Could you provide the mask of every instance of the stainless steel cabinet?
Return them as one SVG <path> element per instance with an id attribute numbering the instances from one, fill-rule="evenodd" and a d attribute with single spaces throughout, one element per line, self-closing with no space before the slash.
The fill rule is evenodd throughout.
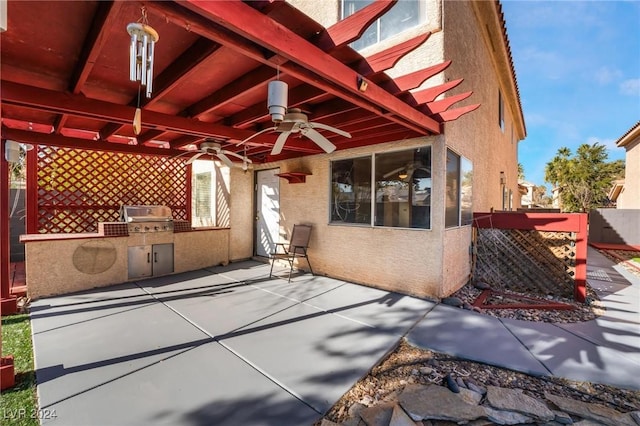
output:
<path id="1" fill-rule="evenodd" d="M 133 246 L 128 248 L 128 275 L 129 279 L 150 277 L 153 276 L 165 275 L 173 272 L 174 268 L 174 244 L 156 244 L 154 245 Z"/>

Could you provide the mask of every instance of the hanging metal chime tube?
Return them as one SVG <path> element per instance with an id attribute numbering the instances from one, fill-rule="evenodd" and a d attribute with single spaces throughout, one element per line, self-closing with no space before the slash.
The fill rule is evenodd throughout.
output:
<path id="1" fill-rule="evenodd" d="M 130 58 L 130 81 L 140 81 L 140 84 L 146 86 L 146 94 L 147 98 L 151 98 L 153 73 L 154 49 L 155 42 L 159 39 L 158 33 L 153 28 L 148 25 L 140 23 L 131 23 L 127 25 L 127 32 L 131 35 Z"/>

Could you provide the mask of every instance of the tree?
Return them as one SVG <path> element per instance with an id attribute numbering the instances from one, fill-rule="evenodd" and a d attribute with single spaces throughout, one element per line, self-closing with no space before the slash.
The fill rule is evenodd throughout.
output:
<path id="1" fill-rule="evenodd" d="M 518 180 L 521 181 L 525 179 L 524 167 L 523 166 L 521 163 L 518 163 Z"/>
<path id="2" fill-rule="evenodd" d="M 606 204 L 608 191 L 613 181 L 624 174 L 624 160 L 618 160 L 611 162 L 607 162 L 608 156 L 605 146 L 597 142 L 592 145 L 586 144 L 580 145 L 573 157 L 569 148 L 563 147 L 559 149 L 555 157 L 545 166 L 545 180 L 559 189 L 563 211 L 574 212 L 587 212 L 592 209 Z"/>
<path id="3" fill-rule="evenodd" d="M 545 186 L 535 186 L 533 189 L 532 200 L 533 204 L 538 207 L 550 207 L 552 203 L 551 197 L 546 194 L 547 190 Z"/>

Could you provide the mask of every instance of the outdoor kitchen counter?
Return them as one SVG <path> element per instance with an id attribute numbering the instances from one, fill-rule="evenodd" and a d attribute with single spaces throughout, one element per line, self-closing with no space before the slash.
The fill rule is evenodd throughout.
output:
<path id="1" fill-rule="evenodd" d="M 173 244 L 174 260 L 174 273 L 184 272 L 229 262 L 229 228 L 208 228 L 172 232 L 142 233 L 119 236 L 106 236 L 102 233 L 62 234 L 28 234 L 20 236 L 20 241 L 25 243 L 25 269 L 28 296 L 33 299 L 42 297 L 69 293 L 131 281 L 128 277 L 128 247 L 161 244 Z"/>

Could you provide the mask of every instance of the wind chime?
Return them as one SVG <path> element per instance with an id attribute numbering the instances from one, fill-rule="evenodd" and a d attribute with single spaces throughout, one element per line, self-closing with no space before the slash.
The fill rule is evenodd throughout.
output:
<path id="1" fill-rule="evenodd" d="M 142 6 L 141 11 L 142 17 L 136 22 L 127 24 L 127 32 L 131 35 L 130 46 L 130 81 L 139 81 L 137 102 L 137 106 L 133 122 L 134 134 L 139 135 L 141 131 L 141 119 L 140 98 L 141 86 L 145 86 L 146 97 L 150 99 L 152 91 L 154 54 L 154 46 L 159 38 L 158 34 L 148 23 L 146 7 Z"/>

